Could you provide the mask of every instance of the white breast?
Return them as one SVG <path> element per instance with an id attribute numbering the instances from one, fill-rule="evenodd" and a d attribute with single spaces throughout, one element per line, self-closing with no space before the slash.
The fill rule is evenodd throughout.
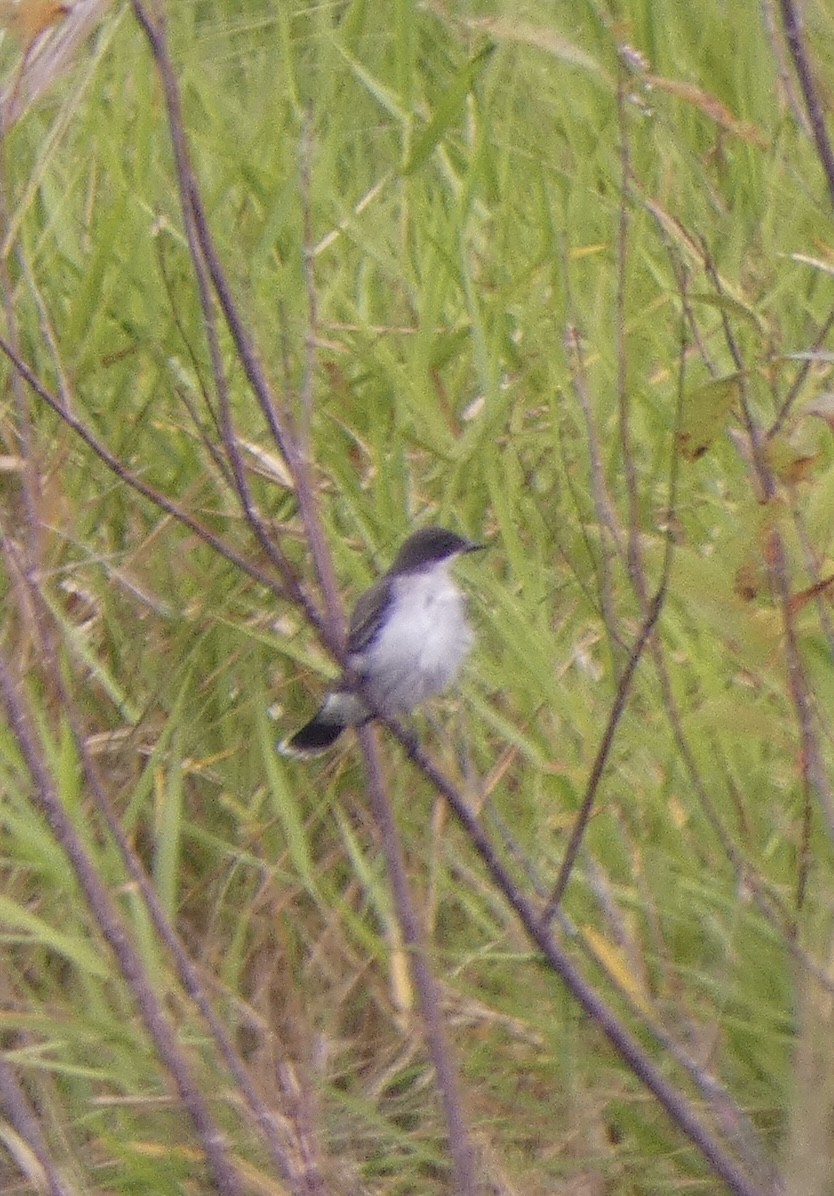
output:
<path id="1" fill-rule="evenodd" d="M 388 619 L 370 647 L 353 662 L 358 671 L 364 674 L 376 704 L 389 713 L 405 712 L 445 689 L 455 678 L 472 645 L 473 636 L 467 621 L 465 599 L 449 574 L 449 562 L 444 562 L 428 572 L 407 575 L 394 579 L 395 590 Z"/>

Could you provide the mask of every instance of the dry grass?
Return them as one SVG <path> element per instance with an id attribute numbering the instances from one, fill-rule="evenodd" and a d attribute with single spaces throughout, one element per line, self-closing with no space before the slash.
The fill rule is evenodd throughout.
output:
<path id="1" fill-rule="evenodd" d="M 823 1192 L 831 1168 L 824 1036 L 830 1019 L 832 682 L 829 203 L 777 15 L 630 2 L 624 20 L 591 5 L 563 24 L 548 11 L 394 5 L 385 24 L 360 1 L 339 8 L 239 3 L 173 5 L 153 63 L 138 6 L 101 10 L 97 33 L 47 93 L 30 72 L 84 15 L 53 12 L 2 55 L 16 123 L 6 126 L 2 204 L 6 374 L 0 424 L 4 621 L 0 642 L 2 871 L 3 1190 L 39 1191 L 497 1193 Z M 367 739 L 306 768 L 275 755 L 278 732 L 312 706 L 338 665 L 338 591 L 352 599 L 388 561 L 407 528 L 431 520 L 490 536 L 493 552 L 464 570 L 480 635 L 464 691 L 417 720 L 421 749 Z M 829 14 L 808 8 L 816 80 L 827 87 Z"/>

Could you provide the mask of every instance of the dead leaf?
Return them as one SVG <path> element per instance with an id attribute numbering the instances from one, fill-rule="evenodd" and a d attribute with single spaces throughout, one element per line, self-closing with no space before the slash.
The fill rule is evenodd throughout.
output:
<path id="1" fill-rule="evenodd" d="M 6 28 L 21 44 L 25 48 L 29 48 L 41 34 L 66 16 L 70 10 L 70 6 L 51 0 L 0 0 L 0 25 Z"/>
<path id="2" fill-rule="evenodd" d="M 789 602 L 789 609 L 792 614 L 798 613 L 801 609 L 815 598 L 822 594 L 834 584 L 834 574 L 808 588 L 792 596 Z"/>
<path id="3" fill-rule="evenodd" d="M 761 567 L 751 560 L 747 560 L 737 568 L 734 579 L 734 591 L 739 597 L 748 602 L 753 601 L 759 594 L 766 583 Z"/>
<path id="4" fill-rule="evenodd" d="M 792 485 L 807 478 L 820 457 L 819 453 L 797 446 L 789 436 L 778 435 L 766 441 L 765 454 L 768 463 L 781 482 Z"/>

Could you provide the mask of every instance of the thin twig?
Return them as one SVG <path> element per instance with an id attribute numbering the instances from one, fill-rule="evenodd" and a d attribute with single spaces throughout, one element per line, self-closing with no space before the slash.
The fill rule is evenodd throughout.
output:
<path id="1" fill-rule="evenodd" d="M 0 1102 L 9 1121 L 14 1130 L 26 1144 L 41 1169 L 49 1196 L 74 1196 L 73 1189 L 66 1185 L 52 1160 L 48 1146 L 42 1132 L 40 1117 L 30 1103 L 22 1086 L 19 1082 L 11 1065 L 4 1053 L 0 1050 Z M 29 1173 L 29 1180 L 34 1177 Z"/>
<path id="2" fill-rule="evenodd" d="M 606 628 L 612 662 L 612 670 L 616 673 L 616 658 L 620 651 L 625 651 L 625 646 L 616 627 L 614 614 L 607 615 L 604 608 L 607 604 L 613 613 L 613 605 L 604 596 L 606 590 L 610 591 L 608 560 L 604 542 L 601 556 L 596 552 L 595 541 L 599 538 L 592 535 L 583 507 L 583 499 L 587 496 L 585 490 L 574 479 L 573 462 L 567 451 L 566 437 L 560 420 L 555 426 L 565 486 L 572 500 L 579 524 L 581 539 L 588 559 L 588 569 L 578 567 L 562 542 L 556 516 L 548 519 L 549 530 L 553 536 L 560 554 L 572 573 L 575 583 L 591 609 L 601 617 Z M 591 525 L 597 533 L 600 525 L 598 510 L 595 503 L 596 523 Z M 591 580 L 585 575 L 590 569 L 596 582 L 596 592 L 592 589 Z"/>
<path id="3" fill-rule="evenodd" d="M 797 374 L 777 414 L 775 421 L 768 430 L 768 438 L 775 437 L 782 429 L 793 406 L 803 387 L 814 362 L 815 354 L 819 353 L 834 325 L 834 308 L 832 308 L 818 331 L 810 350 L 798 369 Z"/>
<path id="4" fill-rule="evenodd" d="M 667 581 L 664 577 L 650 604 L 649 608 L 618 684 L 615 699 L 591 770 L 584 797 L 571 834 L 554 887 L 542 915 L 544 925 L 550 922 L 562 899 L 582 843 L 592 811 L 596 795 L 624 709 L 630 694 L 637 667 L 658 620 L 666 593 Z"/>
<path id="5" fill-rule="evenodd" d="M 110 803 L 105 785 L 87 747 L 86 739 L 71 690 L 64 681 L 51 636 L 47 636 L 42 647 L 45 663 L 75 745 L 85 782 L 94 804 L 114 841 L 127 871 L 141 894 L 157 934 L 169 951 L 184 989 L 199 1009 L 261 1133 L 279 1172 L 290 1185 L 294 1196 L 324 1196 L 324 1184 L 317 1162 L 318 1152 L 309 1150 L 309 1133 L 295 1131 L 290 1120 L 269 1109 L 259 1095 L 223 1023 L 212 1006 L 199 975 L 167 915 L 155 887 L 143 867 Z M 39 587 L 31 586 L 31 601 L 42 609 L 44 623 L 54 616 Z M 7 540 L 2 546 L 7 556 L 16 557 L 14 546 Z"/>
<path id="6" fill-rule="evenodd" d="M 228 294 L 228 288 L 218 261 L 211 266 L 206 255 L 206 246 L 210 239 L 197 180 L 191 165 L 182 116 L 178 84 L 171 64 L 163 31 L 160 25 L 153 23 L 137 0 L 134 8 L 153 49 L 163 81 L 168 109 L 169 127 L 175 158 L 185 232 L 195 276 L 218 401 L 220 433 L 234 479 L 234 489 L 247 522 L 267 556 L 284 580 L 292 577 L 290 563 L 256 509 L 239 449 L 232 418 L 229 390 L 220 347 L 211 287 L 217 292 L 219 275 L 224 292 Z M 279 417 L 275 403 L 269 402 L 269 408 L 274 414 L 275 436 L 297 488 L 304 483 L 293 433 L 285 417 Z M 337 597 L 328 601 L 328 590 L 323 577 L 332 575 L 332 565 L 325 549 L 324 561 L 316 560 L 326 600 L 331 633 L 334 639 L 340 639 L 341 613 Z"/>
<path id="7" fill-rule="evenodd" d="M 794 707 L 800 736 L 803 783 L 810 786 L 816 796 L 828 826 L 829 835 L 834 839 L 834 797 L 827 771 L 824 766 L 814 723 L 810 690 L 801 657 L 791 600 L 787 558 L 782 538 L 775 528 L 770 536 L 769 571 L 774 581 L 782 615 L 790 696 Z"/>
<path id="8" fill-rule="evenodd" d="M 405 730 L 389 720 L 383 720 L 400 743 L 407 756 L 440 794 L 445 797 L 499 890 L 516 913 L 527 934 L 582 1008 L 602 1032 L 630 1069 L 655 1097 L 673 1122 L 694 1145 L 735 1196 L 764 1196 L 760 1188 L 749 1179 L 700 1121 L 687 1098 L 668 1082 L 630 1031 L 585 979 L 553 937 L 550 926 L 544 923 L 539 910 L 517 887 L 485 831 L 456 788 Z"/>
<path id="9" fill-rule="evenodd" d="M 170 310 L 176 329 L 188 355 L 211 423 L 219 440 L 220 434 L 220 421 L 208 391 L 202 368 L 180 315 L 179 308 L 166 265 L 162 239 L 157 237 L 157 258 Z M 175 386 L 175 390 L 190 416 L 202 444 L 211 457 L 226 484 L 231 488 L 233 481 L 229 468 L 216 444 L 207 433 L 205 427 L 184 387 Z"/>
<path id="10" fill-rule="evenodd" d="M 774 526 L 770 532 L 766 563 L 781 610 L 789 690 L 796 717 L 800 741 L 803 782 L 813 790 L 828 825 L 829 835 L 834 839 L 834 794 L 823 761 L 814 724 L 810 690 L 802 661 L 791 600 L 788 559 L 783 539 L 778 527 Z M 727 315 L 726 307 L 722 304 L 721 317 L 725 340 L 739 376 L 740 404 L 743 421 L 749 442 L 754 470 L 765 502 L 773 502 L 777 492 L 776 479 L 766 457 L 763 434 L 754 417 L 747 391 L 745 364 Z M 717 294 L 723 298 L 723 287 L 711 257 L 707 252 L 706 259 L 707 271 Z"/>
<path id="11" fill-rule="evenodd" d="M 827 642 L 830 656 L 834 660 L 834 629 L 826 600 L 821 588 L 821 578 L 817 561 L 803 517 L 796 503 L 792 501 L 791 506 L 794 523 L 803 553 L 806 571 L 813 585 L 819 589 L 816 598 L 817 612 L 823 634 Z M 811 795 L 806 784 L 805 799 L 803 803 L 802 824 L 798 854 L 798 865 L 795 903 L 797 911 L 801 909 L 804 902 L 812 858 L 811 850 L 812 810 Z"/>
<path id="12" fill-rule="evenodd" d="M 819 157 L 825 177 L 830 199 L 834 205 L 834 154 L 828 135 L 824 108 L 817 91 L 810 62 L 806 51 L 801 18 L 795 0 L 780 0 L 784 32 L 793 60 L 803 95 Z"/>
<path id="13" fill-rule="evenodd" d="M 227 1143 L 212 1115 L 196 1081 L 186 1054 L 178 1042 L 172 1026 L 138 952 L 106 887 L 62 803 L 34 729 L 35 720 L 4 653 L 0 651 L 0 698 L 22 757 L 32 781 L 32 796 L 35 806 L 46 820 L 55 839 L 67 856 L 97 924 L 113 953 L 123 977 L 135 1000 L 145 1026 L 174 1082 L 183 1105 L 189 1114 L 202 1147 L 214 1189 L 223 1196 L 238 1196 L 245 1186 L 228 1156 Z"/>
<path id="14" fill-rule="evenodd" d="M 810 136 L 812 131 L 806 114 L 802 106 L 802 102 L 796 91 L 794 82 L 791 76 L 790 65 L 783 46 L 773 0 L 765 0 L 762 5 L 764 25 L 770 45 L 783 95 L 795 119 L 806 135 Z"/>
<path id="15" fill-rule="evenodd" d="M 597 791 L 632 685 L 638 664 L 649 641 L 660 614 L 671 574 L 674 543 L 673 529 L 679 474 L 679 456 L 677 450 L 677 435 L 682 415 L 685 380 L 686 352 L 685 323 L 682 322 L 675 421 L 673 427 L 664 554 L 660 582 L 646 612 L 641 629 L 619 681 L 615 698 L 603 736 L 594 761 L 584 797 L 552 892 L 542 917 L 547 922 L 552 918 L 562 899 L 583 840 L 591 814 Z M 642 555 L 630 553 L 632 580 L 642 601 L 645 590 Z M 623 452 L 629 451 L 629 436 L 627 430 L 627 411 L 624 409 Z M 682 291 L 686 293 L 684 274 L 681 279 Z"/>
<path id="16" fill-rule="evenodd" d="M 613 551 L 625 558 L 626 552 L 623 534 L 607 488 L 598 431 L 589 392 L 580 332 L 576 326 L 571 325 L 566 330 L 564 342 L 569 361 L 572 387 L 582 413 L 589 456 L 591 491 L 600 534 L 599 573 L 600 606 L 609 641 L 612 662 L 617 673 L 618 648 L 622 647 L 622 638 L 618 626 L 614 602 L 610 559 Z M 610 548 L 604 532 L 608 533 L 611 543 Z"/>
<path id="17" fill-rule="evenodd" d="M 237 447 L 213 321 L 213 311 L 205 293 L 204 262 L 244 367 L 295 483 L 304 528 L 322 588 L 331 645 L 341 646 L 343 619 L 342 607 L 311 481 L 308 436 L 303 433 L 299 442 L 285 413 L 280 414 L 238 314 L 214 248 L 188 152 L 176 80 L 161 25 L 150 20 L 140 0 L 133 0 L 134 11 L 150 42 L 163 80 L 187 234 L 200 290 L 219 403 L 222 438 L 248 522 L 283 577 L 285 571 L 281 553 L 264 542 L 269 538 L 254 509 Z M 379 818 L 405 941 L 414 949 L 413 965 L 426 1029 L 427 1043 L 435 1068 L 447 1122 L 456 1187 L 465 1196 L 474 1196 L 475 1180 L 471 1148 L 468 1140 L 451 1052 L 444 1030 L 437 988 L 417 936 L 419 929 L 408 892 L 401 846 L 387 802 L 379 761 L 368 735 L 362 735 L 370 792 Z M 302 395 L 302 427 L 308 431 L 311 420 L 316 311 L 309 204 L 309 143 L 305 141 L 302 163 L 305 204 L 305 263 L 309 322 Z"/>
<path id="18" fill-rule="evenodd" d="M 39 458 L 34 446 L 29 395 L 19 375 L 15 371 L 10 378 L 15 416 L 15 430 L 19 443 L 17 447 L 21 462 L 22 500 L 19 515 L 21 531 L 25 542 L 24 569 L 27 577 L 35 578 L 40 570 L 43 550 L 43 531 L 41 523 L 41 484 Z M 4 253 L 0 255 L 0 284 L 6 332 L 10 343 L 19 351 L 20 343 L 15 297 L 9 269 L 8 255 Z M 0 228 L 5 241 L 9 225 L 7 196 L 8 192 L 6 162 L 7 147 L 5 117 L 0 107 Z"/>
<path id="19" fill-rule="evenodd" d="M 626 343 L 627 313 L 626 297 L 630 225 L 629 220 L 632 176 L 626 107 L 625 70 L 621 61 L 618 72 L 617 101 L 621 168 L 617 252 L 616 326 L 615 338 L 617 349 L 617 390 L 621 460 L 625 479 L 628 508 L 628 535 L 626 559 L 633 588 L 645 610 L 647 602 L 647 593 L 640 538 L 640 513 L 637 477 L 631 433 L 631 409 L 628 374 L 628 355 Z"/>
<path id="20" fill-rule="evenodd" d="M 343 613 L 331 557 L 327 545 L 310 476 L 309 464 L 299 447 L 287 413 L 280 410 L 231 291 L 213 241 L 196 176 L 191 166 L 177 78 L 171 60 L 162 22 L 151 17 L 141 0 L 131 0 L 134 13 L 149 42 L 163 85 L 182 207 L 188 221 L 192 220 L 196 238 L 222 312 L 250 385 L 265 417 L 275 444 L 284 457 L 294 482 L 305 534 L 322 592 L 328 640 L 338 659 L 342 659 Z"/>
<path id="21" fill-rule="evenodd" d="M 473 1152 L 464 1115 L 458 1075 L 451 1046 L 442 1015 L 438 986 L 428 962 L 426 945 L 410 891 L 404 853 L 383 775 L 378 741 L 373 726 L 360 729 L 359 738 L 364 755 L 369 799 L 380 834 L 404 945 L 409 954 L 412 973 L 417 990 L 424 1024 L 427 1048 L 433 1064 L 447 1128 L 456 1196 L 476 1196 L 478 1189 Z"/>
<path id="22" fill-rule="evenodd" d="M 339 645 L 333 641 L 328 624 L 292 572 L 283 573 L 280 581 L 254 564 L 161 491 L 156 490 L 130 469 L 103 444 L 78 417 L 65 408 L 14 350 L 6 339 L 0 335 L 0 347 L 38 397 L 46 403 L 118 478 L 185 527 L 230 563 L 282 599 L 290 601 L 300 608 L 325 645 L 335 658 L 339 659 Z"/>

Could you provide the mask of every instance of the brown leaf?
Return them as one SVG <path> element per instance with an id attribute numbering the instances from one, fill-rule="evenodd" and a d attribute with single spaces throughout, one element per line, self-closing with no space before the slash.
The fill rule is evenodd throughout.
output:
<path id="1" fill-rule="evenodd" d="M 826 591 L 834 582 L 834 574 L 808 588 L 792 596 L 789 602 L 789 609 L 792 614 L 796 614 L 806 605 L 815 598 Z"/>
<path id="2" fill-rule="evenodd" d="M 801 449 L 792 444 L 787 436 L 777 436 L 767 442 L 765 452 L 768 463 L 781 482 L 791 485 L 806 479 L 819 459 L 819 453 Z"/>
<path id="3" fill-rule="evenodd" d="M 52 0 L 0 0 L 0 24 L 7 29 L 27 49 L 36 40 L 39 35 L 65 17 L 69 11 L 69 6 Z"/>
<path id="4" fill-rule="evenodd" d="M 765 580 L 761 567 L 751 560 L 747 560 L 737 568 L 734 579 L 734 592 L 745 601 L 749 602 L 754 600 L 765 585 Z"/>

